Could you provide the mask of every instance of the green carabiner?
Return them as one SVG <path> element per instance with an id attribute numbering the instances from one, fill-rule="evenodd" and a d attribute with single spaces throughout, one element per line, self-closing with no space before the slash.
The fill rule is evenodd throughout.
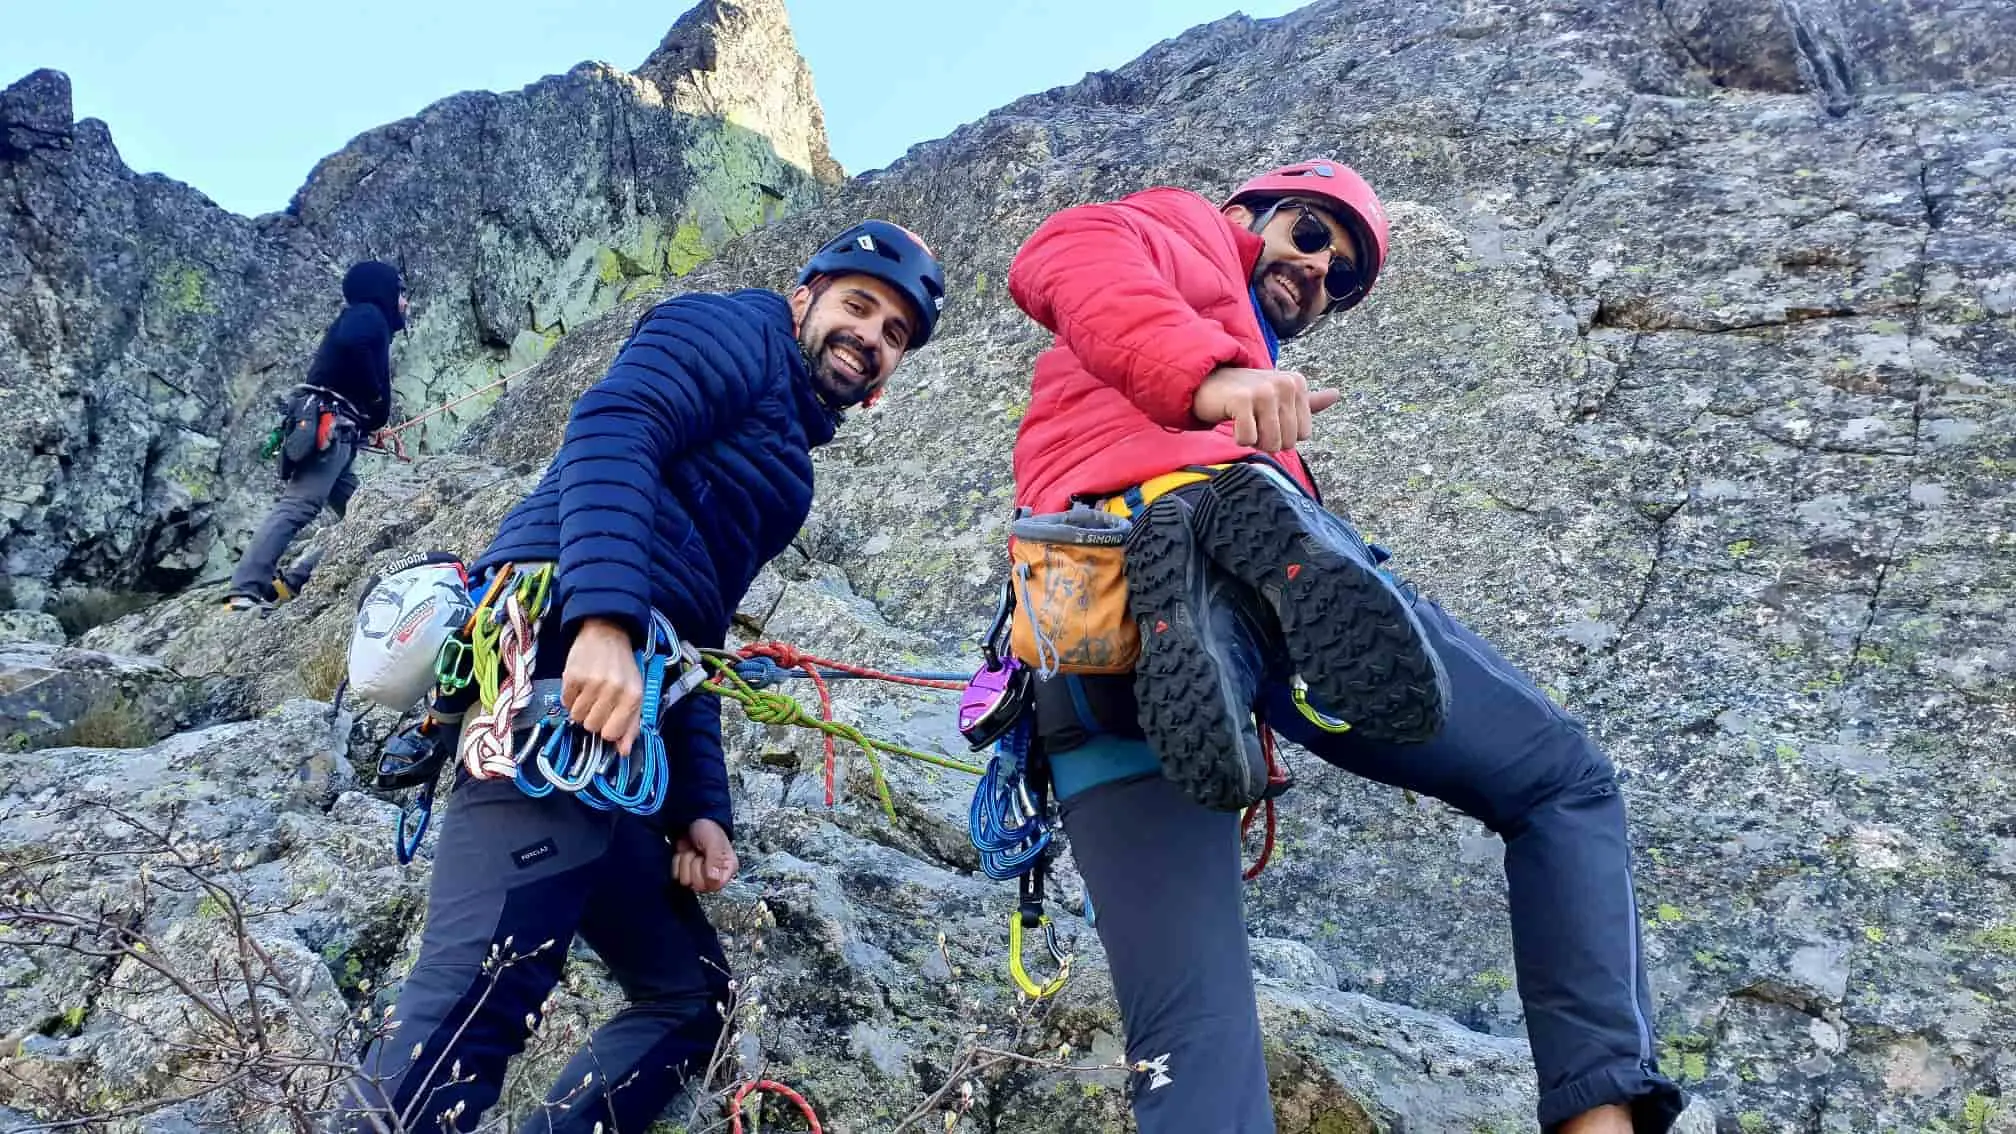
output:
<path id="1" fill-rule="evenodd" d="M 543 615 L 550 591 L 550 585 L 554 569 L 552 564 L 548 563 L 529 575 L 520 575 L 514 586 L 514 593 L 519 600 L 521 610 L 529 621 L 536 621 Z"/>
<path id="2" fill-rule="evenodd" d="M 437 657 L 435 671 L 437 682 L 443 692 L 453 694 L 465 689 L 474 678 L 474 652 L 469 643 L 458 637 L 451 637 L 444 641 Z"/>

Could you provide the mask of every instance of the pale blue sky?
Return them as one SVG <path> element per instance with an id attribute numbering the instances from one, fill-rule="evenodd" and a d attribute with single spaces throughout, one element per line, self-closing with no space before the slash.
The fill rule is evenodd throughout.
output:
<path id="1" fill-rule="evenodd" d="M 78 116 L 104 119 L 129 166 L 186 181 L 227 208 L 249 215 L 282 209 L 317 160 L 360 133 L 464 89 L 512 90 L 591 58 L 634 69 L 690 3 L 643 4 L 632 0 L 322 0 L 308 5 L 261 0 L 7 0 L 0 50 L 0 87 L 41 66 L 70 74 Z M 1015 98 L 1122 65 L 1164 38 L 1238 10 L 1255 17 L 1283 15 L 1307 0 L 786 0 L 800 48 L 812 67 L 835 156 L 851 174 L 887 165 L 915 143 L 938 137 Z"/>

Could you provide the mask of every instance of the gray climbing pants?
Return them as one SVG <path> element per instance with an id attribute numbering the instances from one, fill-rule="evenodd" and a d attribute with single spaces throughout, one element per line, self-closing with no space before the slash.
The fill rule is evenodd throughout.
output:
<path id="1" fill-rule="evenodd" d="M 530 798 L 510 780 L 460 781 L 441 820 L 420 954 L 399 992 L 392 1034 L 371 1044 L 342 1104 L 347 1131 L 375 1129 L 359 1110 L 396 1114 L 407 1131 L 474 1130 L 500 1096 L 508 1062 L 524 1045 L 559 977 L 577 933 L 592 947 L 626 995 L 628 1005 L 596 1029 L 559 1074 L 542 1104 L 515 1118 L 520 1134 L 642 1134 L 699 1071 L 719 1038 L 728 979 L 726 958 L 695 894 L 673 881 L 671 847 L 645 820 L 621 811 L 596 811 L 565 792 Z"/>
<path id="2" fill-rule="evenodd" d="M 229 593 L 267 600 L 275 598 L 272 585 L 282 557 L 301 530 L 313 522 L 325 504 L 340 518 L 346 514 L 348 503 L 359 486 L 353 467 L 357 448 L 350 442 L 335 439 L 330 446 L 289 471 L 283 496 L 271 509 L 247 548 L 232 577 Z"/>

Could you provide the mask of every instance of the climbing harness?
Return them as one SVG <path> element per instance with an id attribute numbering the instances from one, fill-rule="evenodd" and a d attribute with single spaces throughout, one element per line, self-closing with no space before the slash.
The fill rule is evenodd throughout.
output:
<path id="1" fill-rule="evenodd" d="M 273 404 L 279 422 L 267 434 L 259 451 L 261 461 L 281 455 L 283 479 L 290 466 L 299 465 L 339 440 L 354 441 L 357 431 L 355 423 L 364 419 L 354 405 L 340 394 L 321 386 L 302 383 L 275 397 Z"/>
<path id="2" fill-rule="evenodd" d="M 326 388 L 301 383 L 276 397 L 273 405 L 279 421 L 264 437 L 257 454 L 262 462 L 284 453 L 290 462 L 298 464 L 310 454 L 327 448 L 334 439 L 352 440 L 361 451 L 376 453 L 407 464 L 413 460 L 401 436 L 406 430 L 508 384 L 534 367 L 526 366 L 444 402 L 398 424 L 362 436 L 354 423 L 365 419 L 347 399 Z"/>

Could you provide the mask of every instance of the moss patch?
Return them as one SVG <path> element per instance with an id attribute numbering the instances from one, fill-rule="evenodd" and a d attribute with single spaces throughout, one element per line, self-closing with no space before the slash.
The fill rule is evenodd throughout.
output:
<path id="1" fill-rule="evenodd" d="M 184 263 L 172 263 L 159 270 L 153 278 L 149 292 L 150 298 L 157 309 L 172 315 L 215 315 L 219 309 L 208 293 L 208 280 L 200 268 Z"/>

